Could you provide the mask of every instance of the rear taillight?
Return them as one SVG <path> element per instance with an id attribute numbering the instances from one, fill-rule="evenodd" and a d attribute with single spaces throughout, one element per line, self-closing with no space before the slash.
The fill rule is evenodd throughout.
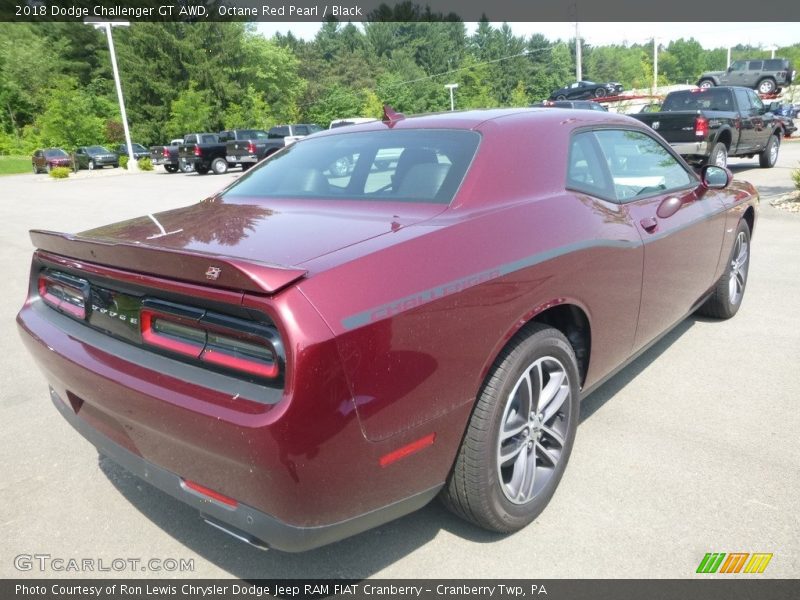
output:
<path id="1" fill-rule="evenodd" d="M 39 275 L 38 284 L 39 295 L 46 304 L 77 319 L 86 319 L 86 305 L 89 294 L 89 285 L 87 281 L 58 272 L 44 272 Z"/>
<path id="2" fill-rule="evenodd" d="M 201 156 L 201 149 L 199 145 L 195 145 L 194 148 L 194 155 L 197 156 Z"/>
<path id="3" fill-rule="evenodd" d="M 702 116 L 697 116 L 695 120 L 695 137 L 706 137 L 709 130 L 709 126 L 708 119 Z"/>
<path id="4" fill-rule="evenodd" d="M 143 342 L 155 347 L 225 369 L 265 379 L 274 379 L 279 376 L 281 347 L 277 332 L 272 329 L 243 320 L 199 311 L 195 316 L 188 310 L 180 309 L 175 311 L 162 303 L 152 303 L 142 307 L 140 314 L 140 330 Z"/>
<path id="5" fill-rule="evenodd" d="M 162 150 L 162 154 L 163 156 L 167 156 L 169 153 L 169 147 L 165 146 L 164 146 Z"/>
<path id="6" fill-rule="evenodd" d="M 247 149 L 248 153 L 253 154 L 257 153 L 256 152 L 256 147 L 255 143 L 249 141 Z"/>

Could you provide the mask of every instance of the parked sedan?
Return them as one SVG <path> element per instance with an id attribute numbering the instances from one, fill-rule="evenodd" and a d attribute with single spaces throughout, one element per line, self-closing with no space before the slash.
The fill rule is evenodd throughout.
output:
<path id="1" fill-rule="evenodd" d="M 138 160 L 146 157 L 150 157 L 150 152 L 147 148 L 140 144 L 136 143 L 132 143 L 132 148 L 135 160 Z M 125 144 L 121 144 L 116 147 L 116 152 L 118 156 L 128 156 L 127 146 Z"/>
<path id="2" fill-rule="evenodd" d="M 594 97 L 599 98 L 607 96 L 615 96 L 623 91 L 623 87 L 619 82 L 598 83 L 590 81 L 578 81 L 552 92 L 549 100 L 571 100 L 592 98 Z"/>
<path id="3" fill-rule="evenodd" d="M 35 175 L 44 171 L 49 173 L 53 167 L 72 167 L 72 159 L 67 152 L 60 148 L 48 148 L 41 150 L 36 150 L 32 156 L 32 168 Z"/>
<path id="4" fill-rule="evenodd" d="M 734 181 L 728 169 L 708 164 L 698 175 L 653 130 L 629 117 L 597 111 L 565 112 L 544 108 L 473 111 L 407 118 L 395 113 L 384 121 L 325 131 L 304 139 L 267 158 L 216 195 L 197 204 L 79 233 L 30 232 L 35 247 L 28 296 L 17 318 L 24 342 L 46 376 L 55 409 L 105 456 L 198 511 L 208 523 L 254 545 L 297 551 L 326 544 L 412 512 L 438 496 L 457 514 L 487 530 L 510 533 L 530 523 L 548 504 L 565 470 L 575 440 L 582 399 L 695 310 L 720 319 L 736 315 L 746 288 L 758 196 L 751 183 Z M 344 175 L 334 171 L 344 156 L 355 165 Z"/>
<path id="5" fill-rule="evenodd" d="M 76 170 L 83 168 L 91 170 L 108 166 L 119 167 L 119 158 L 117 154 L 101 146 L 90 146 L 77 148 L 74 154 L 75 164 Z"/>

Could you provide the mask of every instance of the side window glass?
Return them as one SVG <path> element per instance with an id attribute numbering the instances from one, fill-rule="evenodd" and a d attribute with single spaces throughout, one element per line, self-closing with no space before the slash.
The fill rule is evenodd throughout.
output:
<path id="1" fill-rule="evenodd" d="M 747 92 L 750 98 L 751 103 L 754 109 L 760 112 L 764 107 L 762 100 L 756 94 L 753 90 L 748 89 Z"/>
<path id="2" fill-rule="evenodd" d="M 607 172 L 600 158 L 595 150 L 591 132 L 577 134 L 572 138 L 568 160 L 567 187 L 579 191 L 603 198 L 613 198 L 607 176 Z"/>
<path id="3" fill-rule="evenodd" d="M 648 196 L 686 187 L 693 183 L 693 179 L 686 169 L 681 165 L 661 143 L 641 132 L 625 130 L 600 130 L 595 133 L 611 174 L 615 196 L 621 203 Z"/>
<path id="4" fill-rule="evenodd" d="M 750 61 L 749 66 L 749 70 L 761 70 L 763 65 L 763 61 Z"/>
<path id="5" fill-rule="evenodd" d="M 735 88 L 735 92 L 739 108 L 742 112 L 746 112 L 751 111 L 752 107 L 749 96 L 746 90 L 739 88 Z"/>
<path id="6" fill-rule="evenodd" d="M 308 127 L 304 125 L 299 125 L 295 127 L 295 135 L 308 135 Z"/>
<path id="7" fill-rule="evenodd" d="M 745 69 L 745 65 L 746 65 L 745 61 L 736 61 L 731 64 L 731 70 L 734 71 L 742 71 Z"/>

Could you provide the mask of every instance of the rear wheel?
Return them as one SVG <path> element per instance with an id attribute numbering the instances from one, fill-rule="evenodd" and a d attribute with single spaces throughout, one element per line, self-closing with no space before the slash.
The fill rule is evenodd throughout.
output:
<path id="1" fill-rule="evenodd" d="M 227 161 L 223 158 L 215 158 L 211 164 L 211 168 L 215 174 L 225 174 L 228 170 L 228 165 Z"/>
<path id="2" fill-rule="evenodd" d="M 607 92 L 605 88 L 597 88 L 594 93 L 595 97 L 599 98 L 604 97 L 605 97 Z"/>
<path id="3" fill-rule="evenodd" d="M 443 502 L 456 514 L 484 528 L 499 532 L 513 532 L 527 525 L 546 507 L 564 472 L 574 441 L 579 413 L 579 376 L 574 352 L 568 341 L 558 330 L 534 322 L 524 328 L 498 358 L 478 398 L 454 466 L 442 495 Z"/>
<path id="4" fill-rule="evenodd" d="M 164 168 L 167 173 L 175 173 L 178 171 L 178 167 L 174 165 L 164 165 Z"/>
<path id="5" fill-rule="evenodd" d="M 727 167 L 728 152 L 727 147 L 724 143 L 718 141 L 713 148 L 711 153 L 708 158 L 706 164 L 722 167 Z"/>
<path id="6" fill-rule="evenodd" d="M 195 170 L 198 174 L 203 175 L 207 174 L 209 171 L 209 167 L 206 166 L 202 166 L 198 165 L 195 169 Z"/>
<path id="7" fill-rule="evenodd" d="M 771 78 L 765 78 L 759 82 L 757 88 L 759 93 L 764 94 L 770 94 L 776 92 L 777 86 L 775 80 Z"/>
<path id="8" fill-rule="evenodd" d="M 707 89 L 715 86 L 714 80 L 710 79 L 701 79 L 698 84 L 698 86 L 702 89 Z"/>
<path id="9" fill-rule="evenodd" d="M 194 169 L 193 165 L 186 162 L 181 162 L 180 167 L 181 172 L 186 173 L 190 173 L 194 171 Z"/>
<path id="10" fill-rule="evenodd" d="M 769 140 L 763 152 L 759 153 L 759 163 L 761 168 L 772 168 L 776 163 L 778 158 L 780 142 L 776 135 L 772 135 Z"/>
<path id="11" fill-rule="evenodd" d="M 562 101 L 566 100 L 566 96 L 562 94 L 555 97 L 557 101 Z"/>
<path id="12" fill-rule="evenodd" d="M 700 314 L 714 318 L 725 319 L 733 317 L 738 311 L 742 301 L 746 286 L 749 269 L 749 262 L 750 230 L 746 221 L 741 220 L 737 228 L 736 236 L 726 269 L 715 286 L 711 296 L 698 310 Z"/>

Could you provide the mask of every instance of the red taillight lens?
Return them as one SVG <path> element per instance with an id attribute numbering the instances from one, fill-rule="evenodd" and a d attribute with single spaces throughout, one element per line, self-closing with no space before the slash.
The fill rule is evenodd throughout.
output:
<path id="1" fill-rule="evenodd" d="M 708 133 L 709 129 L 709 125 L 708 121 L 705 117 L 699 116 L 695 120 L 695 133 L 696 137 L 706 137 Z"/>
<path id="2" fill-rule="evenodd" d="M 167 156 L 169 153 L 169 147 L 165 146 L 164 146 L 162 150 L 162 155 Z"/>
<path id="3" fill-rule="evenodd" d="M 85 319 L 89 285 L 87 281 L 57 272 L 46 272 L 39 275 L 38 290 L 40 296 L 46 304 L 69 315 L 78 319 Z"/>
<path id="4" fill-rule="evenodd" d="M 201 149 L 199 145 L 195 145 L 194 148 L 194 155 L 197 156 L 201 156 Z"/>
<path id="5" fill-rule="evenodd" d="M 276 348 L 277 338 L 260 331 L 256 325 L 249 327 L 246 322 L 236 319 L 222 319 L 206 316 L 199 319 L 143 307 L 140 313 L 140 330 L 143 342 L 161 349 L 230 370 L 261 378 L 274 379 L 280 375 L 280 365 Z"/>
<path id="6" fill-rule="evenodd" d="M 255 154 L 256 152 L 256 146 L 253 142 L 249 142 L 247 150 L 249 154 Z"/>

